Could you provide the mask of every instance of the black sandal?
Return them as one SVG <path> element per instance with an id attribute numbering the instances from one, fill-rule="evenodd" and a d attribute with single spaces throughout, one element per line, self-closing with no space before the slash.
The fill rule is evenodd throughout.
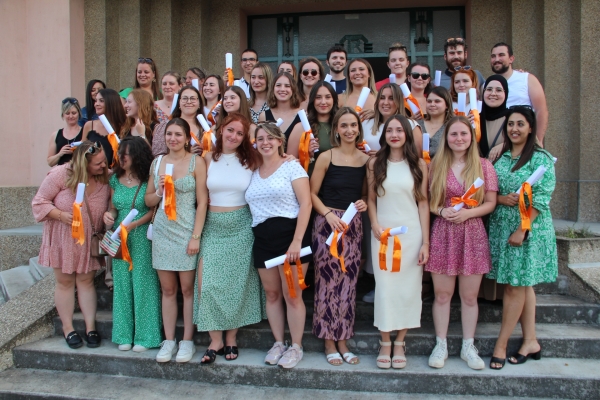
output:
<path id="1" fill-rule="evenodd" d="M 538 352 L 532 353 L 526 354 L 528 355 L 523 355 L 519 353 L 517 353 L 509 358 L 508 362 L 514 365 L 521 364 L 525 363 L 526 362 L 528 358 L 532 358 L 534 360 L 540 360 L 541 358 L 541 347 Z M 510 360 L 514 358 L 515 362 Z"/>
<path id="2" fill-rule="evenodd" d="M 98 332 L 94 330 L 95 331 L 91 331 L 86 334 L 87 347 L 92 348 L 96 348 L 100 346 L 101 342 L 101 338 Z"/>
<path id="3" fill-rule="evenodd" d="M 225 360 L 228 361 L 232 361 L 237 359 L 239 354 L 237 346 L 225 346 Z M 227 358 L 227 355 L 236 355 L 236 357 L 234 358 Z"/>
<path id="4" fill-rule="evenodd" d="M 71 331 L 65 338 L 65 339 L 67 343 L 70 348 L 75 349 L 79 348 L 83 345 L 83 341 L 81 337 L 76 331 Z"/>
<path id="5" fill-rule="evenodd" d="M 217 355 L 221 355 L 220 356 L 224 355 L 224 348 L 219 349 L 221 350 L 207 349 L 202 357 L 201 364 L 210 364 L 214 362 L 216 358 Z M 209 358 L 208 360 L 204 360 L 204 356 Z"/>
<path id="6" fill-rule="evenodd" d="M 492 357 L 490 361 L 490 369 L 497 370 L 499 370 L 503 368 L 505 364 L 506 360 L 507 359 L 503 359 L 496 357 Z M 499 367 L 493 367 L 492 364 L 497 364 L 501 366 Z"/>

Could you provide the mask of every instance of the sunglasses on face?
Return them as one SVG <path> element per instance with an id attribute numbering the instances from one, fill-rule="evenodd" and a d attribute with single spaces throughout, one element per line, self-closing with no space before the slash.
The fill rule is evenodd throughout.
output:
<path id="1" fill-rule="evenodd" d="M 471 70 L 472 67 L 469 65 L 465 66 L 458 66 L 454 67 L 454 70 L 457 71 L 464 70 L 466 71 Z"/>
<path id="2" fill-rule="evenodd" d="M 76 98 L 70 97 L 68 97 L 62 100 L 62 104 L 68 104 L 66 103 L 77 104 L 78 102 L 78 100 Z"/>
<path id="3" fill-rule="evenodd" d="M 139 58 L 138 59 L 138 63 L 153 63 L 153 60 L 150 58 L 145 58 L 141 57 Z"/>
<path id="4" fill-rule="evenodd" d="M 316 77 L 318 73 L 318 71 L 314 69 L 310 70 L 306 69 L 307 70 L 303 70 L 302 73 L 303 76 L 308 76 L 309 74 L 313 76 L 314 77 Z"/>
<path id="5" fill-rule="evenodd" d="M 420 77 L 423 79 L 421 80 L 426 80 L 430 78 L 430 74 L 426 73 L 418 74 L 420 73 L 410 73 L 411 77 L 416 80 L 417 79 Z"/>
<path id="6" fill-rule="evenodd" d="M 246 62 L 254 62 L 258 60 L 255 58 L 243 58 L 242 57 L 241 62 L 245 63 Z"/>

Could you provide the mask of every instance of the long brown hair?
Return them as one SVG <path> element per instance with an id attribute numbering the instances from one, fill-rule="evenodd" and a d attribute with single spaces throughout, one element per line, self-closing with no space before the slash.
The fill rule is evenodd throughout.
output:
<path id="1" fill-rule="evenodd" d="M 372 67 L 370 63 L 366 60 L 362 58 L 356 58 L 350 61 L 349 61 L 347 65 L 345 70 L 345 74 L 347 81 L 347 87 L 346 94 L 347 96 L 351 95 L 354 90 L 354 87 L 350 79 L 350 75 L 349 75 L 352 64 L 359 62 L 363 63 L 366 67 L 368 71 L 370 76 L 367 80 L 367 86 L 370 90 L 371 94 L 376 95 L 376 86 L 374 76 L 374 72 Z"/>
<path id="2" fill-rule="evenodd" d="M 266 91 L 268 96 L 270 86 L 273 79 L 273 74 L 271 69 L 269 65 L 261 62 L 259 62 L 254 66 L 253 71 L 257 68 L 261 70 L 262 74 L 266 81 Z M 249 86 L 250 98 L 248 102 L 249 107 L 254 107 L 256 99 L 256 95 L 251 83 L 249 81 Z"/>
<path id="3" fill-rule="evenodd" d="M 149 143 L 152 143 L 152 125 L 158 123 L 157 113 L 154 109 L 154 103 L 150 94 L 146 91 L 142 89 L 135 89 L 130 92 L 138 108 L 138 116 L 145 126 L 145 136 Z M 128 116 L 121 130 L 120 137 L 123 138 L 131 132 L 136 123 L 136 119 Z"/>
<path id="4" fill-rule="evenodd" d="M 391 149 L 386 139 L 386 131 L 391 121 L 396 120 L 400 122 L 405 134 L 405 142 L 402 149 L 404 158 L 407 162 L 414 181 L 413 192 L 413 196 L 417 202 L 425 199 L 425 195 L 422 192 L 423 172 L 420 166 L 420 157 L 414 139 L 412 128 L 410 122 L 405 116 L 396 114 L 390 117 L 384 125 L 381 137 L 379 138 L 380 150 L 376 153 L 373 165 L 373 170 L 374 180 L 373 187 L 378 197 L 385 196 L 385 191 L 383 184 L 387 177 L 388 161 L 391 151 Z"/>
<path id="5" fill-rule="evenodd" d="M 134 81 L 134 89 L 142 88 L 141 87 L 137 79 L 137 67 L 141 64 L 145 64 L 149 65 L 151 69 L 155 76 L 151 84 L 152 91 L 153 93 L 152 97 L 154 97 L 153 100 L 162 100 L 163 96 L 159 86 L 158 80 L 159 74 L 157 69 L 156 64 L 151 58 L 139 58 L 136 67 Z"/>
<path id="6" fill-rule="evenodd" d="M 304 92 L 304 85 L 302 81 L 302 70 L 305 65 L 311 62 L 316 64 L 319 72 L 319 80 L 316 82 L 324 80 L 325 77 L 324 68 L 321 62 L 317 58 L 313 57 L 306 57 L 300 61 L 299 66 L 297 82 L 300 97 L 302 101 L 306 100 L 306 96 Z"/>
<path id="7" fill-rule="evenodd" d="M 375 111 L 374 123 L 372 129 L 370 133 L 374 136 L 378 135 L 377 134 L 378 130 L 380 124 L 384 123 L 384 118 L 379 109 L 380 100 L 384 90 L 389 88 L 392 92 L 392 95 L 394 103 L 396 106 L 396 111 L 394 115 L 399 115 L 406 116 L 405 112 L 404 99 L 402 93 L 397 84 L 393 83 L 387 83 L 380 88 L 378 93 L 376 99 L 374 107 Z"/>
<path id="8" fill-rule="evenodd" d="M 267 99 L 268 105 L 271 108 L 276 108 L 278 101 L 275 95 L 275 86 L 278 80 L 282 77 L 286 77 L 289 81 L 291 87 L 292 93 L 290 100 L 290 106 L 293 108 L 298 108 L 301 102 L 299 93 L 297 85 L 293 77 L 289 73 L 285 72 L 281 72 L 276 74 L 270 86 Z"/>
<path id="9" fill-rule="evenodd" d="M 88 183 L 90 178 L 87 169 L 89 161 L 92 157 L 103 152 L 102 146 L 96 144 L 91 141 L 87 140 L 83 142 L 74 150 L 72 158 L 69 165 L 65 186 L 69 188 L 75 193 L 78 184 L 82 182 L 84 183 Z M 102 175 L 95 176 L 97 182 L 104 184 L 108 184 L 109 180 L 108 173 L 108 162 L 107 160 Z"/>
<path id="10" fill-rule="evenodd" d="M 307 107 L 307 118 L 311 126 L 311 130 L 316 134 L 318 134 L 319 125 L 318 114 L 316 110 L 315 103 L 318 90 L 322 87 L 325 87 L 329 92 L 332 97 L 333 101 L 333 106 L 329 113 L 329 119 L 328 123 L 331 124 L 335 115 L 339 109 L 338 100 L 338 96 L 335 90 L 332 85 L 328 82 L 322 81 L 318 81 L 311 90 Z"/>
<path id="11" fill-rule="evenodd" d="M 254 170 L 260 166 L 261 162 L 261 156 L 253 146 L 250 139 L 250 135 L 249 131 L 250 127 L 250 121 L 245 117 L 239 113 L 231 113 L 225 117 L 220 128 L 217 132 L 217 139 L 215 149 L 212 155 L 213 162 L 218 160 L 223 152 L 223 129 L 233 122 L 239 122 L 243 125 L 244 136 L 242 141 L 236 149 L 236 154 L 241 164 L 250 170 Z"/>
<path id="12" fill-rule="evenodd" d="M 252 120 L 250 113 L 250 109 L 245 93 L 243 89 L 237 86 L 232 86 L 227 88 L 223 94 L 223 98 L 228 91 L 232 91 L 239 97 L 240 101 L 240 107 L 237 112 L 241 114 L 250 121 Z M 223 121 L 228 114 L 223 104 L 219 110 L 216 127 L 215 130 L 218 131 L 221 126 L 221 121 Z"/>
<path id="13" fill-rule="evenodd" d="M 178 100 L 176 105 L 171 115 L 171 119 L 180 118 L 182 114 L 181 107 L 181 98 L 184 91 L 188 90 L 192 90 L 197 96 L 199 100 L 199 106 L 196 112 L 196 116 L 203 114 L 203 110 L 205 105 L 203 96 L 201 94 L 194 86 L 190 85 L 189 86 L 185 86 L 181 88 L 178 94 Z M 203 129 L 200 124 L 196 118 L 195 121 L 196 126 L 201 132 Z"/>
<path id="14" fill-rule="evenodd" d="M 341 107 L 337 112 L 334 117 L 332 123 L 332 128 L 330 136 L 330 143 L 332 147 L 337 147 L 341 146 L 341 141 L 338 134 L 337 129 L 341 117 L 347 114 L 352 114 L 356 118 L 358 125 L 359 133 L 355 139 L 356 143 L 362 142 L 364 135 L 361 121 L 359 116 L 356 111 L 352 108 L 348 107 Z"/>

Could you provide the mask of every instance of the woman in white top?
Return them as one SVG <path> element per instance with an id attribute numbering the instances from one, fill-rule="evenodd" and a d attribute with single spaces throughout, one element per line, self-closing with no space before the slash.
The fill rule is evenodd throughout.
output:
<path id="1" fill-rule="evenodd" d="M 238 113 L 231 113 L 223 120 L 221 128 L 217 133 L 217 140 L 214 152 L 208 152 L 204 157 L 207 164 L 207 184 L 210 202 L 202 235 L 198 271 L 198 290 L 194 310 L 194 322 L 198 327 L 198 331 L 209 331 L 211 342 L 203 357 L 201 362 L 205 364 L 214 362 L 217 355 L 225 355 L 227 362 L 236 359 L 238 355 L 236 336 L 239 327 L 260 322 L 262 318 L 263 308 L 259 277 L 251 262 L 254 237 L 252 231 L 252 217 L 245 198 L 245 193 L 250 183 L 253 171 L 260 165 L 260 156 L 252 147 L 249 134 L 250 121 Z M 224 339 L 222 331 L 226 331 Z"/>
<path id="2" fill-rule="evenodd" d="M 300 257 L 300 249 L 310 246 L 310 235 L 305 234 L 310 218 L 312 206 L 308 176 L 302 167 L 298 162 L 286 162 L 283 151 L 285 137 L 279 128 L 273 123 L 268 122 L 258 125 L 256 136 L 257 151 L 262 155 L 263 163 L 253 174 L 246 196 L 253 217 L 254 247 L 254 266 L 258 270 L 266 295 L 266 306 L 267 316 L 276 342 L 266 356 L 265 363 L 273 365 L 277 364 L 285 368 L 292 368 L 303 358 L 302 337 L 305 325 L 306 311 L 302 296 L 304 276 L 313 255 Z M 264 261 L 286 254 L 289 266 L 280 265 L 267 269 Z M 288 323 L 292 339 L 292 346 L 288 348 L 284 344 L 284 330 L 286 315 L 281 298 L 285 299 Z M 297 268 L 300 261 L 301 267 Z"/>
<path id="3" fill-rule="evenodd" d="M 358 113 L 362 121 L 372 118 L 373 114 L 376 91 L 374 77 L 374 72 L 372 66 L 364 59 L 358 58 L 349 62 L 346 67 L 347 89 L 345 93 L 340 96 L 340 106 L 355 109 L 361 92 L 363 88 L 368 87 L 370 92 L 364 106 Z"/>
<path id="4" fill-rule="evenodd" d="M 204 84 L 202 87 L 202 93 L 204 97 L 204 115 L 208 122 L 211 126 L 216 124 L 216 120 L 221 104 L 222 95 L 225 91 L 225 85 L 223 79 L 218 75 L 209 75 L 205 80 Z"/>

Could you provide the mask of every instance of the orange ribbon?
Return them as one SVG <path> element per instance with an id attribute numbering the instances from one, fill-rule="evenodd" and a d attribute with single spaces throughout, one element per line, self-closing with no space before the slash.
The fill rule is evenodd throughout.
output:
<path id="1" fill-rule="evenodd" d="M 430 164 L 431 160 L 429 151 L 423 151 L 423 158 L 426 163 L 426 164 Z"/>
<path id="2" fill-rule="evenodd" d="M 302 134 L 299 145 L 299 160 L 304 169 L 308 172 L 309 165 L 310 161 L 309 154 L 309 149 L 311 138 L 310 136 L 312 132 L 310 129 Z"/>
<path id="3" fill-rule="evenodd" d="M 216 123 L 215 117 L 217 113 L 219 107 L 221 106 L 222 102 L 220 99 L 211 109 L 207 116 L 207 120 L 211 123 L 211 126 L 215 125 Z"/>
<path id="4" fill-rule="evenodd" d="M 481 136 L 480 117 L 479 111 L 475 109 L 471 109 L 471 113 L 473 114 L 474 118 L 475 128 L 474 126 L 475 131 L 476 141 L 480 143 Z"/>
<path id="5" fill-rule="evenodd" d="M 358 106 L 355 106 L 355 110 L 358 114 L 359 113 L 362 111 L 362 108 Z"/>
<path id="6" fill-rule="evenodd" d="M 191 131 L 190 132 L 191 138 L 195 141 L 198 146 L 201 146 L 202 144 L 202 143 L 195 134 Z"/>
<path id="7" fill-rule="evenodd" d="M 291 299 L 292 298 L 296 298 L 296 292 L 294 287 L 293 276 L 291 266 L 289 262 L 287 256 L 284 262 L 284 272 L 286 279 Z M 298 283 L 301 290 L 305 290 L 308 286 L 305 283 L 305 281 L 302 269 L 302 265 L 300 259 L 296 259 L 296 263 L 298 278 Z"/>
<path id="8" fill-rule="evenodd" d="M 130 254 L 129 251 L 127 243 L 128 236 L 128 232 L 125 226 L 121 223 L 120 225 L 121 229 L 119 233 L 121 242 L 121 246 L 122 258 L 129 263 L 129 270 L 130 272 L 133 268 L 132 259 Z"/>
<path id="9" fill-rule="evenodd" d="M 345 233 L 346 233 L 347 227 L 341 232 L 340 242 L 341 240 L 340 251 L 338 255 L 338 237 L 339 231 L 335 230 L 330 248 L 330 252 L 332 256 L 340 261 L 342 272 L 346 273 L 345 263 L 343 253 L 343 241 Z"/>
<path id="10" fill-rule="evenodd" d="M 474 207 L 478 205 L 479 204 L 477 200 L 469 198 L 472 196 L 477 192 L 478 188 L 474 188 L 476 187 L 472 184 L 467 191 L 463 196 L 459 197 L 452 197 L 451 200 L 451 205 L 454 206 L 458 204 L 463 203 L 467 206 Z"/>
<path id="11" fill-rule="evenodd" d="M 361 150 L 362 151 L 364 151 L 364 147 L 367 143 L 368 144 L 366 140 L 361 141 L 363 142 L 357 143 L 357 148 Z"/>
<path id="12" fill-rule="evenodd" d="M 231 68 L 227 68 L 228 76 L 228 86 L 230 87 L 234 85 L 234 76 L 233 72 Z"/>
<path id="13" fill-rule="evenodd" d="M 164 206 L 165 212 L 169 220 L 176 220 L 176 205 L 175 190 L 173 181 L 172 176 L 166 174 L 165 178 L 164 189 Z"/>
<path id="14" fill-rule="evenodd" d="M 391 228 L 387 228 L 381 235 L 380 239 L 379 258 L 379 262 L 380 270 L 387 271 L 386 264 L 386 257 L 388 246 L 388 241 L 390 234 Z M 400 272 L 401 266 L 401 244 L 400 240 L 398 236 L 394 236 L 393 256 L 392 271 L 390 272 Z"/>
<path id="15" fill-rule="evenodd" d="M 113 166 L 117 161 L 118 163 L 118 150 L 119 144 L 116 133 L 112 132 L 113 133 L 108 134 L 107 139 L 113 151 L 113 163 L 110 165 Z"/>
<path id="16" fill-rule="evenodd" d="M 81 208 L 83 203 L 73 203 L 72 226 L 72 237 L 77 240 L 77 244 L 83 245 L 85 241 L 85 237 L 84 226 L 82 218 Z"/>
<path id="17" fill-rule="evenodd" d="M 462 112 L 459 112 L 456 108 L 454 111 L 455 116 L 466 116 L 466 113 Z"/>
<path id="18" fill-rule="evenodd" d="M 530 184 L 526 182 L 523 182 L 519 197 L 519 208 L 521 220 L 521 228 L 524 230 L 531 231 L 531 216 L 533 207 L 532 194 L 532 189 Z M 529 206 L 528 208 L 525 202 L 525 196 L 529 197 L 528 198 Z"/>
<path id="19" fill-rule="evenodd" d="M 417 99 L 411 93 L 408 97 L 404 99 L 404 102 L 405 108 L 411 111 L 411 116 L 413 116 L 412 109 L 409 104 L 409 102 L 416 106 L 419 110 L 420 115 L 424 118 L 423 114 L 421 110 Z"/>
<path id="20" fill-rule="evenodd" d="M 203 150 L 202 156 L 204 156 L 207 152 L 211 151 L 212 143 L 212 132 L 213 131 L 209 130 L 204 132 L 202 138 L 202 142 L 198 141 L 199 145 L 201 143 Z"/>

